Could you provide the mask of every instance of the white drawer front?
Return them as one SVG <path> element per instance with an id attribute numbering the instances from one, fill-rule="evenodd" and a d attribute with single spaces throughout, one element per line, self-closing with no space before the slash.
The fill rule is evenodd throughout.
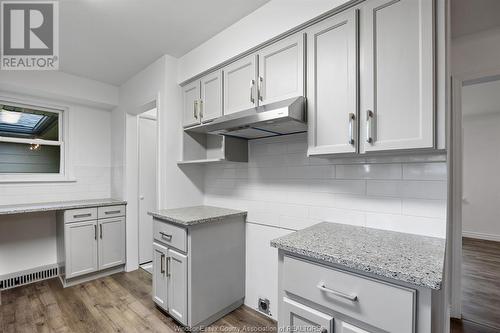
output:
<path id="1" fill-rule="evenodd" d="M 124 205 L 114 205 L 116 206 L 112 206 L 98 207 L 98 218 L 100 219 L 105 218 L 118 217 L 125 216 L 126 214 L 126 206 Z"/>
<path id="2" fill-rule="evenodd" d="M 304 298 L 388 332 L 401 333 L 414 333 L 414 323 L 415 311 L 416 291 L 410 289 L 392 285 L 374 280 L 291 257 L 284 256 L 284 287 L 285 291 Z"/>
<path id="3" fill-rule="evenodd" d="M 97 208 L 83 208 L 81 209 L 76 209 L 68 210 L 64 211 L 64 222 L 67 223 L 85 221 L 92 220 L 96 220 L 97 218 Z"/>
<path id="4" fill-rule="evenodd" d="M 185 228 L 178 227 L 174 225 L 155 219 L 153 227 L 154 238 L 162 243 L 178 249 L 184 252 L 187 252 L 187 232 Z"/>

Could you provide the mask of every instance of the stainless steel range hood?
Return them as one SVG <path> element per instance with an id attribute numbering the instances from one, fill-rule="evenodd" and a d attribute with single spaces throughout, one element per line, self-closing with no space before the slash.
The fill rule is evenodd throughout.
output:
<path id="1" fill-rule="evenodd" d="M 193 127 L 184 130 L 190 132 L 214 134 L 226 135 L 248 139 L 253 139 L 303 132 L 307 131 L 305 107 L 305 97 L 297 97 L 285 100 L 223 116 L 210 122 Z"/>

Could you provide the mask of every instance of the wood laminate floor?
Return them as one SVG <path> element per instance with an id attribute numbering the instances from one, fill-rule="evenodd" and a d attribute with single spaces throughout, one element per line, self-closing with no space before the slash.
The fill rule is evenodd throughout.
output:
<path id="1" fill-rule="evenodd" d="M 20 287 L 2 292 L 2 304 L 0 308 L 0 332 L 80 332 L 84 333 L 91 332 L 101 333 L 108 332 L 177 332 L 181 331 L 174 321 L 155 306 L 151 298 L 151 275 L 140 269 L 129 273 L 122 273 L 63 289 L 58 279 L 52 279 Z M 246 307 L 242 306 L 209 327 L 208 332 L 237 332 L 245 330 L 256 332 L 276 332 L 276 323 L 264 316 Z"/>
<path id="2" fill-rule="evenodd" d="M 496 328 L 495 332 L 500 332 L 500 242 L 495 242 L 469 238 L 463 238 L 462 288 L 462 315 L 465 320 L 475 323 L 487 325 L 491 327 Z"/>

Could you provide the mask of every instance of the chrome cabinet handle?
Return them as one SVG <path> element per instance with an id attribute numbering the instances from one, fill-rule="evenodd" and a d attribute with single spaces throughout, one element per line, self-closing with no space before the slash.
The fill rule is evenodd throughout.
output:
<path id="1" fill-rule="evenodd" d="M 160 273 L 163 274 L 165 273 L 165 262 L 164 264 L 165 255 L 163 254 L 161 254 L 160 261 Z"/>
<path id="2" fill-rule="evenodd" d="M 78 218 L 89 217 L 93 214 L 89 213 L 84 213 L 86 214 L 79 214 L 73 215 L 73 218 Z"/>
<path id="3" fill-rule="evenodd" d="M 349 139 L 348 143 L 351 145 L 353 145 L 355 144 L 354 133 L 355 132 L 354 127 L 354 122 L 356 117 L 354 113 L 349 113 Z"/>
<path id="4" fill-rule="evenodd" d="M 102 224 L 99 225 L 100 229 L 100 239 L 104 238 L 103 237 L 103 231 Z"/>
<path id="5" fill-rule="evenodd" d="M 97 240 L 97 225 L 94 225 L 94 239 Z"/>
<path id="6" fill-rule="evenodd" d="M 200 119 L 203 118 L 203 100 L 200 100 L 199 103 L 199 113 Z"/>
<path id="7" fill-rule="evenodd" d="M 320 282 L 317 286 L 317 288 L 325 292 L 329 293 L 338 297 L 346 299 L 351 301 L 354 302 L 358 301 L 358 297 L 355 295 L 351 295 L 338 291 L 328 288 L 325 286 L 324 282 Z"/>
<path id="8" fill-rule="evenodd" d="M 255 102 L 255 100 L 253 94 L 254 89 L 255 81 L 253 78 L 250 82 L 250 102 L 254 104 Z"/>
<path id="9" fill-rule="evenodd" d="M 259 101 L 263 101 L 262 88 L 263 82 L 263 78 L 259 76 L 258 83 L 258 97 Z"/>
<path id="10" fill-rule="evenodd" d="M 193 105 L 193 115 L 195 119 L 198 119 L 197 111 L 197 107 L 198 101 L 196 100 L 194 100 Z"/>
<path id="11" fill-rule="evenodd" d="M 372 145 L 375 140 L 374 139 L 374 131 L 373 126 L 374 116 L 374 112 L 370 110 L 367 110 L 366 113 L 366 120 L 367 124 L 366 129 L 367 133 L 366 134 L 366 142 L 368 143 L 372 143 Z"/>
<path id="12" fill-rule="evenodd" d="M 167 271 L 166 276 L 169 277 L 171 276 L 171 270 L 170 272 L 171 266 L 171 257 L 167 257 Z"/>
<path id="13" fill-rule="evenodd" d="M 120 210 L 116 210 L 112 211 L 105 211 L 106 216 L 107 215 L 112 214 L 116 214 L 120 213 Z"/>
<path id="14" fill-rule="evenodd" d="M 161 234 L 162 238 L 165 238 L 172 239 L 172 235 L 171 234 L 167 234 L 163 232 L 160 232 L 160 236 Z"/>

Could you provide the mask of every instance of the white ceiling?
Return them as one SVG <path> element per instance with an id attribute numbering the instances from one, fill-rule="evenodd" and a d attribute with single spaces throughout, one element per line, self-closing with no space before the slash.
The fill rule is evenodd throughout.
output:
<path id="1" fill-rule="evenodd" d="M 452 38 L 460 37 L 461 36 L 486 30 L 500 26 L 500 0 L 451 0 L 451 24 Z"/>
<path id="2" fill-rule="evenodd" d="M 462 92 L 462 113 L 464 116 L 479 115 L 500 113 L 500 78 L 495 78 L 497 80 L 464 86 Z"/>
<path id="3" fill-rule="evenodd" d="M 264 4 L 270 0 L 99 0 L 61 0 L 60 5 L 60 69 L 65 72 L 112 84 L 119 85 L 164 54 L 168 54 L 178 58 L 226 28 Z"/>

